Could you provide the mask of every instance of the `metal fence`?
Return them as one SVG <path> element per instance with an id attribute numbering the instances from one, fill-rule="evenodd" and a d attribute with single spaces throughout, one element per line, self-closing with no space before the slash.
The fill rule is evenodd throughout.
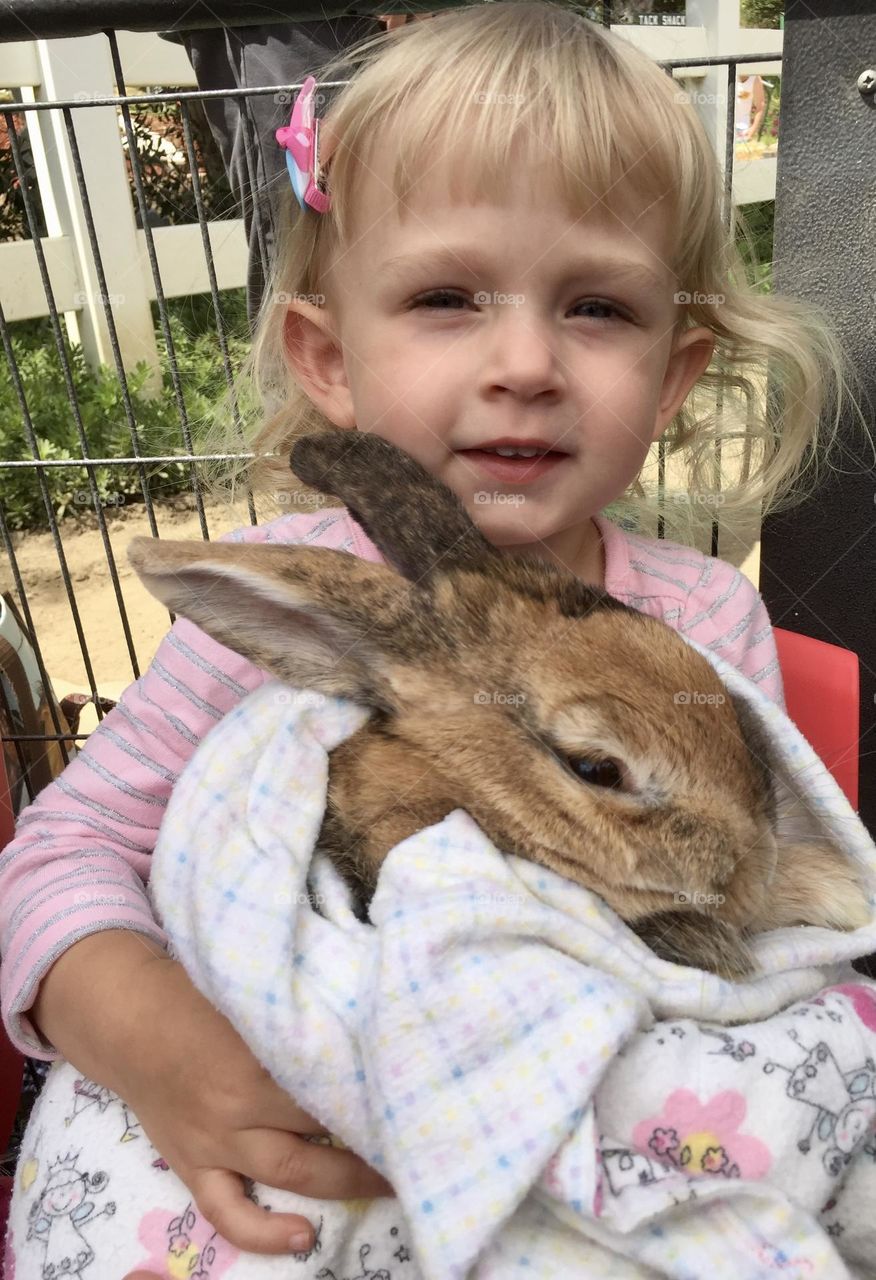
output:
<path id="1" fill-rule="evenodd" d="M 21 416 L 28 454 L 18 459 L 0 461 L 0 477 L 24 470 L 35 478 L 53 543 L 89 687 L 101 718 L 99 692 L 65 545 L 64 525 L 55 512 L 47 486 L 47 475 L 53 468 L 85 468 L 90 496 L 134 678 L 141 673 L 105 512 L 95 476 L 99 468 L 135 467 L 152 536 L 158 536 L 155 499 L 149 469 L 168 463 L 187 465 L 202 537 L 210 539 L 197 462 L 253 455 L 205 454 L 196 452 L 169 318 L 167 296 L 146 201 L 146 187 L 130 109 L 140 104 L 174 104 L 180 111 L 197 218 L 215 320 L 217 352 L 229 390 L 234 376 L 198 162 L 193 145 L 191 103 L 212 97 L 235 97 L 246 103 L 252 96 L 295 92 L 300 85 L 253 86 L 237 90 L 157 92 L 139 95 L 125 94 L 126 78 L 115 30 L 103 32 L 108 44 L 118 93 L 92 102 L 79 98 L 18 102 L 2 111 L 45 298 L 55 348 L 63 376 L 80 454 L 73 460 L 42 457 L 16 354 L 15 331 L 0 308 L 0 336 Z M 26 179 L 22 132 L 15 118 L 45 112 L 56 113 L 66 133 L 116 376 L 120 387 L 130 450 L 122 457 L 95 457 L 83 422 L 40 225 L 39 211 Z M 135 195 L 167 358 L 167 367 L 178 417 L 180 450 L 155 454 L 143 448 L 102 254 L 107 250 L 96 232 L 92 193 L 87 186 L 77 134 L 77 119 L 85 113 L 108 105 L 119 108 L 132 169 Z M 686 70 L 725 75 L 724 93 L 731 108 L 722 124 L 726 183 L 726 218 L 731 216 L 734 145 L 733 105 L 739 64 L 778 63 L 781 54 L 748 52 L 720 57 L 692 57 L 660 62 L 668 74 Z M 25 623 L 30 631 L 41 678 L 47 688 L 49 680 L 23 574 L 20 568 L 0 489 L 0 534 Z M 67 759 L 66 745 L 88 735 L 70 732 L 53 706 L 53 732 L 39 737 L 58 742 Z M 160 28 L 164 11 L 160 5 L 150 23 L 150 4 L 141 4 L 138 13 L 138 27 Z M 3 738 L 19 749 L 34 736 L 16 732 Z M 70 11 L 64 20 L 63 35 L 79 29 Z M 248 154 L 252 154 L 252 123 L 244 111 Z M 266 246 L 258 241 L 265 278 L 268 267 Z M 718 524 L 712 530 L 712 552 L 718 554 Z M 251 494 L 248 503 L 249 519 L 258 522 Z M 264 197 L 249 173 L 255 198 Z M 664 462 L 661 451 L 659 462 L 662 483 Z"/>

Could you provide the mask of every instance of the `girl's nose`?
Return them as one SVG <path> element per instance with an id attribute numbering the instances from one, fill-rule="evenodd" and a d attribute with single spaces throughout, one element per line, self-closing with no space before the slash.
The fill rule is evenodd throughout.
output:
<path id="1" fill-rule="evenodd" d="M 537 318 L 520 297 L 510 296 L 490 303 L 497 309 L 490 327 L 490 355 L 484 367 L 490 382 L 503 387 L 522 397 L 530 398 L 545 391 L 560 391 L 564 384 L 565 374 L 555 335 L 551 333 L 549 320 Z"/>

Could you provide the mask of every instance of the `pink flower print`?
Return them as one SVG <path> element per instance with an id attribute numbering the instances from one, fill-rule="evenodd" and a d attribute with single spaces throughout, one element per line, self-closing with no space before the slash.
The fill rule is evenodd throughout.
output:
<path id="1" fill-rule="evenodd" d="M 846 996 L 853 1006 L 857 1015 L 867 1028 L 872 1031 L 876 1031 L 876 989 L 862 984 L 842 984 L 826 989 Z"/>
<path id="2" fill-rule="evenodd" d="M 704 1174 L 753 1179 L 764 1179 L 772 1164 L 772 1156 L 768 1147 L 758 1139 L 739 1131 L 747 1112 L 746 1099 L 736 1090 L 724 1090 L 703 1103 L 691 1090 L 678 1089 L 666 1098 L 660 1113 L 641 1122 L 633 1129 L 632 1142 L 636 1150 L 647 1155 L 655 1155 L 667 1164 L 696 1176 Z"/>
<path id="3" fill-rule="evenodd" d="M 138 1263 L 138 1268 L 175 1280 L 220 1280 L 238 1258 L 240 1251 L 215 1232 L 210 1223 L 188 1205 L 181 1216 L 170 1218 L 165 1210 L 152 1209 L 142 1216 L 138 1229 L 139 1241 L 150 1255 Z"/>
<path id="4" fill-rule="evenodd" d="M 750 1041 L 742 1041 L 737 1045 L 736 1054 L 737 1058 L 744 1058 L 753 1055 L 755 1052 L 755 1047 Z"/>
<path id="5" fill-rule="evenodd" d="M 701 1161 L 702 1167 L 705 1172 L 712 1173 L 720 1173 L 726 1170 L 728 1163 L 728 1159 L 726 1151 L 721 1147 L 716 1148 L 710 1147 L 707 1150 Z"/>
<path id="6" fill-rule="evenodd" d="M 678 1148 L 679 1144 L 678 1135 L 674 1129 L 670 1130 L 658 1128 L 654 1132 L 649 1140 L 648 1145 L 651 1150 L 660 1157 L 667 1156 L 672 1160 L 672 1152 Z"/>

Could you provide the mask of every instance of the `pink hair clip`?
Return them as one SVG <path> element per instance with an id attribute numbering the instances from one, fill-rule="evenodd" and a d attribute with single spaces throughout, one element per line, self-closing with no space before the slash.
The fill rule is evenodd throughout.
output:
<path id="1" fill-rule="evenodd" d="M 330 197 L 324 189 L 327 163 L 321 173 L 319 165 L 319 120 L 314 116 L 313 97 L 318 82 L 310 75 L 303 83 L 293 105 L 289 125 L 276 129 L 275 134 L 277 142 L 285 148 L 287 165 L 293 190 L 301 207 L 305 212 L 308 206 L 320 213 L 326 213 L 330 207 Z"/>

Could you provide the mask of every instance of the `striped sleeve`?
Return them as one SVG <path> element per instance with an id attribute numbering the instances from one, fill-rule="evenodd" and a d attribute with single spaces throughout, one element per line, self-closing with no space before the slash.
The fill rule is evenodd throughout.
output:
<path id="1" fill-rule="evenodd" d="M 179 618 L 160 646 L 149 669 L 126 692 L 61 775 L 20 815 L 14 840 L 0 853 L 0 994 L 5 1028 L 16 1048 L 30 1056 L 48 1059 L 58 1057 L 26 1016 L 44 973 L 70 945 L 89 934 L 116 927 L 142 933 L 166 945 L 166 938 L 153 915 L 145 889 L 158 830 L 173 785 L 201 739 L 243 697 L 267 678 L 264 672 L 211 639 L 191 623 Z"/>
<path id="2" fill-rule="evenodd" d="M 173 786 L 202 738 L 247 694 L 270 678 L 264 671 L 217 642 L 189 621 L 178 618 L 158 649 L 149 669 L 128 688 L 65 771 L 20 814 L 14 839 L 0 853 L 0 997 L 4 1026 L 13 1044 L 25 1055 L 52 1061 L 60 1055 L 40 1035 L 26 1015 L 34 1001 L 41 978 L 63 952 L 82 937 L 108 929 L 125 929 L 144 934 L 165 946 L 167 941 L 151 910 L 146 889 L 157 832 Z M 336 512 L 285 517 L 268 525 L 234 531 L 220 540 L 327 544 L 343 548 L 349 540 L 349 522 Z"/>
<path id="3" fill-rule="evenodd" d="M 785 701 L 777 648 L 771 623 L 762 597 L 747 577 L 722 559 L 710 558 L 710 578 L 707 591 L 692 591 L 677 626 L 679 630 L 720 655 L 760 687 L 764 694 L 784 710 Z"/>

